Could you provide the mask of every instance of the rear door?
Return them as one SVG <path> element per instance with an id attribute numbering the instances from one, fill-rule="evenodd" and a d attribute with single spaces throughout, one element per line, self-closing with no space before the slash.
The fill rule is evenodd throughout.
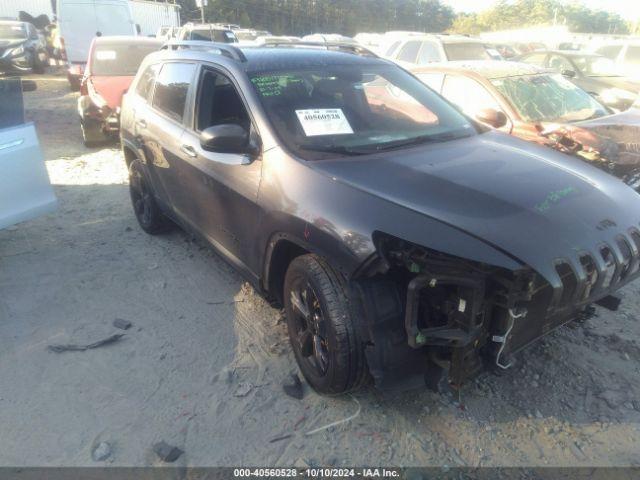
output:
<path id="1" fill-rule="evenodd" d="M 159 185 L 164 193 L 166 202 L 181 219 L 188 221 L 192 194 L 190 190 L 182 188 L 184 172 L 181 165 L 184 126 L 183 121 L 195 74 L 197 67 L 195 63 L 181 62 L 167 62 L 162 65 L 156 77 L 151 107 L 146 106 L 136 111 L 135 128 L 137 134 L 143 141 L 150 172 L 154 178 L 154 185 Z"/>

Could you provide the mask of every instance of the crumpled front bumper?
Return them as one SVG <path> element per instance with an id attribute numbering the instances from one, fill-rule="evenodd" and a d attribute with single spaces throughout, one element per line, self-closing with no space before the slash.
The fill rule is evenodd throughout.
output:
<path id="1" fill-rule="evenodd" d="M 0 58 L 0 71 L 11 72 L 30 72 L 32 68 L 28 57 L 26 53 L 21 55 L 13 57 L 4 57 Z"/>
<path id="2" fill-rule="evenodd" d="M 94 122 L 99 123 L 102 127 L 103 132 L 110 134 L 115 134 L 119 132 L 120 122 L 120 113 L 119 109 L 113 110 L 107 106 L 100 107 L 94 103 L 89 95 L 84 95 L 79 97 L 78 102 L 78 112 L 82 121 L 85 122 Z"/>

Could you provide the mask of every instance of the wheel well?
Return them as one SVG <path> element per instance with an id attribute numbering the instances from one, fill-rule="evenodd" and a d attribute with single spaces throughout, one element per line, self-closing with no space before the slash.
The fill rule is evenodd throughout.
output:
<path id="1" fill-rule="evenodd" d="M 124 158 L 128 169 L 132 161 L 136 159 L 137 157 L 135 153 L 131 148 L 125 146 L 123 149 Z"/>
<path id="2" fill-rule="evenodd" d="M 283 305 L 283 291 L 285 275 L 290 264 L 296 257 L 309 253 L 308 251 L 296 244 L 288 240 L 280 240 L 273 249 L 269 259 L 268 270 L 268 283 L 267 288 L 270 295 L 278 304 Z"/>

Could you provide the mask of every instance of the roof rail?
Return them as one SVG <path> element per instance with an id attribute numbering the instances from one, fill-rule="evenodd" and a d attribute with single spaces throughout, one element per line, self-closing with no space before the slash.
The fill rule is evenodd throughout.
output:
<path id="1" fill-rule="evenodd" d="M 344 50 L 356 54 L 365 56 L 378 57 L 378 55 L 371 50 L 363 46 L 351 43 L 337 42 L 322 42 L 300 41 L 279 41 L 269 41 L 257 46 L 260 47 L 307 47 L 324 48 L 327 50 Z"/>
<path id="2" fill-rule="evenodd" d="M 170 50 L 187 49 L 185 48 L 207 51 L 215 51 L 219 54 L 240 62 L 246 62 L 246 58 L 242 51 L 238 48 L 229 44 L 205 41 L 189 41 L 180 40 L 176 41 L 169 41 L 162 46 L 162 49 Z"/>

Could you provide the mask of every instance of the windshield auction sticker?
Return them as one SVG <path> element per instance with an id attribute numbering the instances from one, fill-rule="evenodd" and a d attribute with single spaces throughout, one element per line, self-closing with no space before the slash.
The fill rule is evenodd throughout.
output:
<path id="1" fill-rule="evenodd" d="M 338 109 L 313 109 L 295 110 L 306 136 L 334 135 L 353 134 L 353 131 L 342 110 Z"/>

